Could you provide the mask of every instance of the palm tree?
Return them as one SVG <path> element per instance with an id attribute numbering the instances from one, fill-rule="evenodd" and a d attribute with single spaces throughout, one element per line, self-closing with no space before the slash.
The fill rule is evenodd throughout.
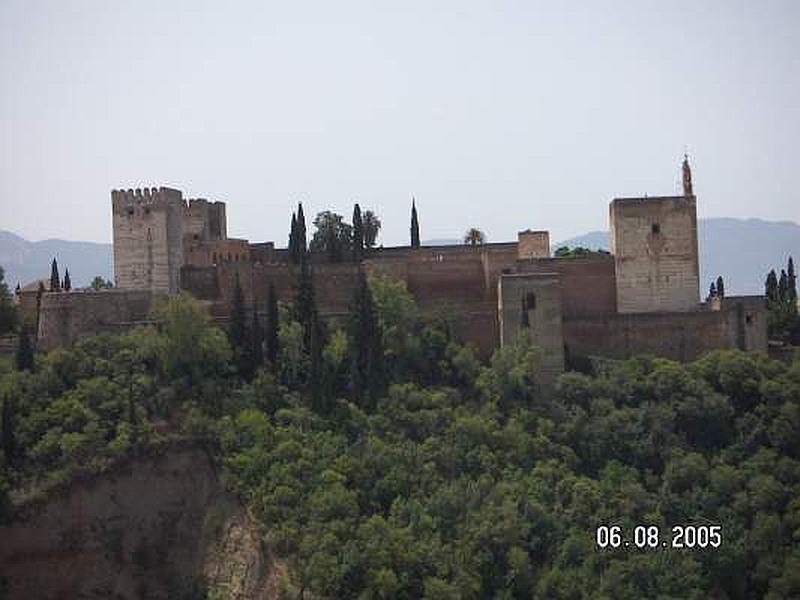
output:
<path id="1" fill-rule="evenodd" d="M 485 237 L 484 233 L 480 230 L 476 228 L 470 228 L 467 232 L 464 237 L 464 244 L 473 246 L 485 244 Z"/>

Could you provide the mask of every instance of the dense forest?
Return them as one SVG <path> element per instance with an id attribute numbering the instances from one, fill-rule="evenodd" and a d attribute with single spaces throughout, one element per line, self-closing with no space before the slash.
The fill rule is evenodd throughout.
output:
<path id="1" fill-rule="evenodd" d="M 789 364 L 735 351 L 711 353 L 688 365 L 648 356 L 600 365 L 593 374 L 565 373 L 554 390 L 541 389 L 535 378 L 539 350 L 524 342 L 497 350 L 487 363 L 453 337 L 447 314 L 421 314 L 403 284 L 381 277 L 362 279 L 349 320 L 323 322 L 316 314 L 309 273 L 300 265 L 297 301 L 283 306 L 272 299 L 259 323 L 237 299 L 228 332 L 211 323 L 202 305 L 186 296 L 172 298 L 156 310 L 157 326 L 82 339 L 75 347 L 2 364 L 2 474 L 0 478 L 0 519 L 13 519 L 14 507 L 83 471 L 102 473 L 118 460 L 177 438 L 194 438 L 214 450 L 226 484 L 245 502 L 262 527 L 265 551 L 288 561 L 287 597 L 354 598 L 787 598 L 800 596 L 800 358 Z M 598 526 L 657 526 L 665 537 L 674 525 L 720 525 L 722 541 L 718 548 L 598 548 Z"/>

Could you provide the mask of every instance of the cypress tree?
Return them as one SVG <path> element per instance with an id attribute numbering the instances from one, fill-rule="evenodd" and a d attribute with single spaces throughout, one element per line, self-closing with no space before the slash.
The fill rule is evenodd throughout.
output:
<path id="1" fill-rule="evenodd" d="M 61 287 L 60 279 L 57 261 L 54 257 L 51 266 L 50 291 L 60 291 Z"/>
<path id="2" fill-rule="evenodd" d="M 357 202 L 354 207 L 353 216 L 353 241 L 352 245 L 353 261 L 358 263 L 362 260 L 364 252 L 364 233 L 360 207 Z"/>
<path id="3" fill-rule="evenodd" d="M 34 366 L 34 352 L 33 345 L 31 341 L 28 324 L 24 323 L 21 328 L 19 338 L 16 356 L 16 368 L 20 371 L 32 370 Z"/>
<path id="4" fill-rule="evenodd" d="M 417 211 L 415 205 L 415 199 L 412 198 L 411 223 L 410 229 L 411 247 L 414 248 L 420 248 L 420 238 L 418 216 Z"/>
<path id="5" fill-rule="evenodd" d="M 789 310 L 791 314 L 796 315 L 797 313 L 797 291 L 796 276 L 792 257 L 790 256 L 788 261 L 787 274 L 787 297 L 789 304 Z"/>
<path id="6" fill-rule="evenodd" d="M 788 300 L 788 278 L 787 274 L 785 270 L 781 270 L 781 274 L 778 283 L 778 299 L 781 304 L 786 304 Z"/>
<path id="7" fill-rule="evenodd" d="M 272 365 L 276 365 L 279 351 L 279 340 L 278 336 L 279 322 L 279 315 L 276 294 L 274 284 L 270 282 L 268 294 L 267 316 L 266 339 L 266 355 L 267 359 Z"/>
<path id="8" fill-rule="evenodd" d="M 63 287 L 64 291 L 70 291 L 71 289 L 71 281 L 68 269 L 66 269 L 64 278 L 63 283 Z"/>
<path id="9" fill-rule="evenodd" d="M 718 297 L 723 298 L 724 298 L 725 295 L 724 290 L 724 281 L 722 276 L 721 275 L 717 277 L 716 286 L 716 292 Z"/>
<path id="10" fill-rule="evenodd" d="M 774 268 L 768 274 L 765 284 L 765 294 L 769 305 L 773 305 L 778 302 L 779 298 L 778 293 L 778 280 Z"/>
<path id="11" fill-rule="evenodd" d="M 11 395 L 6 395 L 2 408 L 2 414 L 0 418 L 0 422 L 2 437 L 2 444 L 6 465 L 13 465 L 16 457 L 16 448 L 14 427 L 15 423 L 14 407 L 13 400 Z"/>
<path id="12" fill-rule="evenodd" d="M 34 325 L 35 329 L 34 331 L 36 336 L 38 337 L 38 333 L 40 320 L 41 306 L 42 297 L 45 292 L 45 288 L 44 283 L 40 280 L 37 290 L 36 301 L 36 320 Z"/>
<path id="13" fill-rule="evenodd" d="M 307 235 L 306 224 L 302 205 L 302 201 L 298 203 L 297 220 L 297 234 L 298 258 L 303 256 L 307 251 Z"/>
<path id="14" fill-rule="evenodd" d="M 291 222 L 289 238 L 288 247 L 289 258 L 291 263 L 297 263 L 297 222 L 296 215 L 293 211 Z"/>
<path id="15" fill-rule="evenodd" d="M 325 342 L 325 333 L 319 318 L 315 315 L 313 319 L 310 350 L 310 371 L 309 382 L 312 410 L 319 414 L 325 415 L 330 413 L 332 396 L 330 383 L 331 377 L 323 353 Z"/>
<path id="16" fill-rule="evenodd" d="M 713 298 L 717 295 L 715 283 L 712 281 L 710 285 L 709 294 L 709 298 Z"/>
<path id="17" fill-rule="evenodd" d="M 361 269 L 352 310 L 350 330 L 352 354 L 351 359 L 351 373 L 355 402 L 363 409 L 371 413 L 376 407 L 377 401 L 385 385 L 383 354 L 381 331 L 371 292 L 364 272 Z"/>
<path id="18" fill-rule="evenodd" d="M 251 342 L 250 357 L 251 363 L 249 366 L 249 375 L 254 374 L 255 370 L 263 366 L 264 360 L 264 353 L 263 349 L 264 337 L 264 332 L 261 326 L 258 314 L 258 310 L 256 309 L 253 316 L 252 330 L 250 338 Z"/>
<path id="19" fill-rule="evenodd" d="M 295 306 L 296 317 L 299 323 L 303 326 L 304 332 L 304 348 L 310 352 L 313 328 L 317 313 L 315 302 L 313 283 L 313 275 L 307 257 L 304 255 L 301 259 L 301 266 L 299 276 Z"/>
<path id="20" fill-rule="evenodd" d="M 247 330 L 245 318 L 245 314 L 244 297 L 238 272 L 237 271 L 235 278 L 228 335 L 233 350 L 236 357 L 240 375 L 245 376 L 247 369 L 247 363 L 249 356 L 248 348 L 246 348 L 247 340 Z"/>

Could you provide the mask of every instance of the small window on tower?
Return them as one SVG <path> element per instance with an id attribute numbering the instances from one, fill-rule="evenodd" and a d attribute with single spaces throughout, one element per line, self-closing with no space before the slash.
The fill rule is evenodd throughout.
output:
<path id="1" fill-rule="evenodd" d="M 527 310 L 535 310 L 536 306 L 536 295 L 533 293 L 527 293 L 525 299 L 525 305 L 527 308 Z"/>
<path id="2" fill-rule="evenodd" d="M 653 223 L 651 226 L 651 232 L 654 234 L 660 234 L 661 232 L 659 223 Z"/>

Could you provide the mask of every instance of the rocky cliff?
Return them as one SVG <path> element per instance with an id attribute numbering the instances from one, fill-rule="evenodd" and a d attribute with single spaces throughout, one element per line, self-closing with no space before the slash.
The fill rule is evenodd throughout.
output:
<path id="1" fill-rule="evenodd" d="M 267 566 L 262 554 L 257 530 L 238 501 L 222 488 L 210 456 L 200 446 L 174 447 L 156 455 L 129 460 L 101 476 L 76 480 L 49 493 L 44 499 L 21 507 L 12 523 L 0 528 L 0 598 L 51 599 L 107 598 L 122 599 L 147 598 L 229 598 L 242 599 L 275 597 L 275 577 L 269 582 Z"/>

